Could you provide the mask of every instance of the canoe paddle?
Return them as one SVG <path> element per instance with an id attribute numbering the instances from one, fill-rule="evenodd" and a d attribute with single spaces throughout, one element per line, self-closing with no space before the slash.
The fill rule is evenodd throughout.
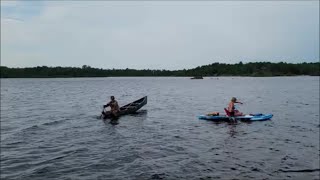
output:
<path id="1" fill-rule="evenodd" d="M 100 116 L 100 120 L 101 119 L 104 111 L 105 109 L 103 104 L 102 109 L 102 111 Z"/>

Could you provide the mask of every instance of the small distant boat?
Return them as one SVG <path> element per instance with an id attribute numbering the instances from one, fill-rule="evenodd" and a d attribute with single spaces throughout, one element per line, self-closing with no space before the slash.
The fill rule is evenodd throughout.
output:
<path id="1" fill-rule="evenodd" d="M 201 76 L 195 76 L 190 79 L 203 79 L 203 77 Z"/>
<path id="2" fill-rule="evenodd" d="M 131 114 L 136 112 L 137 111 L 145 105 L 147 104 L 147 96 L 144 97 L 139 99 L 135 101 L 121 107 L 120 106 L 120 110 L 119 117 L 123 115 Z M 106 111 L 106 112 L 103 113 L 105 114 L 102 114 L 103 119 L 106 119 L 111 118 L 111 113 L 110 111 Z"/>

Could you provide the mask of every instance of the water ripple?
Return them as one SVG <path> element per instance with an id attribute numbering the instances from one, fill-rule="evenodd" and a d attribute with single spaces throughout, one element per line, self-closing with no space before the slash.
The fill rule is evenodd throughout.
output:
<path id="1" fill-rule="evenodd" d="M 220 77 L 216 79 L 207 78 L 197 81 L 192 81 L 187 78 L 133 78 L 23 79 L 7 79 L 1 80 L 5 86 L 1 88 L 1 179 L 40 179 L 148 179 L 317 179 L 320 171 L 319 159 L 320 155 L 319 138 L 319 83 L 316 77 L 249 78 L 233 77 Z M 197 115 L 208 112 L 223 110 L 232 96 L 238 97 L 246 103 L 239 108 L 246 113 L 273 113 L 274 117 L 271 121 L 259 122 L 243 122 L 233 123 L 201 121 L 196 118 Z M 138 113 L 122 117 L 115 123 L 98 119 L 102 104 L 105 104 L 110 95 L 116 96 L 121 106 L 148 94 L 148 104 Z"/>

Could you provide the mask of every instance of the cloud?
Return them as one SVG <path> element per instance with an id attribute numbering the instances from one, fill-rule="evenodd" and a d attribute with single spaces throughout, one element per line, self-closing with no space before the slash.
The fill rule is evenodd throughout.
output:
<path id="1" fill-rule="evenodd" d="M 2 8 L 9 7 L 13 7 L 17 6 L 18 2 L 19 1 L 13 1 L 15 0 L 10 1 L 12 0 L 8 1 L 2 0 L 0 3 Z"/>
<path id="2" fill-rule="evenodd" d="M 28 11 L 14 11 L 1 17 L 1 64 L 9 66 L 35 66 L 39 65 L 58 66 L 81 66 L 85 64 L 96 67 L 109 68 L 140 68 L 173 69 L 190 68 L 200 65 L 212 63 L 216 61 L 231 63 L 242 61 L 278 61 L 285 60 L 290 62 L 311 61 L 319 61 L 319 2 L 310 1 L 306 2 L 220 2 L 188 2 L 146 2 L 142 1 L 128 2 L 92 1 L 94 2 L 80 1 L 65 2 L 59 1 L 47 1 L 42 4 L 31 4 L 23 8 L 33 7 L 33 14 Z M 28 16 L 24 16 L 24 12 L 29 12 Z M 6 15 L 15 16 L 11 18 Z"/>

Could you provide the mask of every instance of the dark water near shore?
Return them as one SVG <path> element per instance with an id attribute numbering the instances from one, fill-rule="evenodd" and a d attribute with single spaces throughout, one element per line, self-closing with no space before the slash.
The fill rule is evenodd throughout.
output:
<path id="1" fill-rule="evenodd" d="M 320 174 L 319 121 L 319 77 L 272 77 L 264 78 L 242 77 L 232 77 L 206 78 L 202 80 L 191 80 L 187 78 L 133 78 L 95 78 L 63 79 L 1 79 L 1 179 L 200 179 L 318 179 Z M 207 112 L 218 111 L 222 112 L 232 95 L 245 103 L 239 106 L 240 110 L 246 113 L 272 113 L 275 117 L 270 121 L 230 124 L 198 120 L 196 116 Z M 97 118 L 101 110 L 101 106 L 110 95 L 115 95 L 121 106 L 148 94 L 148 103 L 138 114 L 120 117 L 117 126 Z"/>

